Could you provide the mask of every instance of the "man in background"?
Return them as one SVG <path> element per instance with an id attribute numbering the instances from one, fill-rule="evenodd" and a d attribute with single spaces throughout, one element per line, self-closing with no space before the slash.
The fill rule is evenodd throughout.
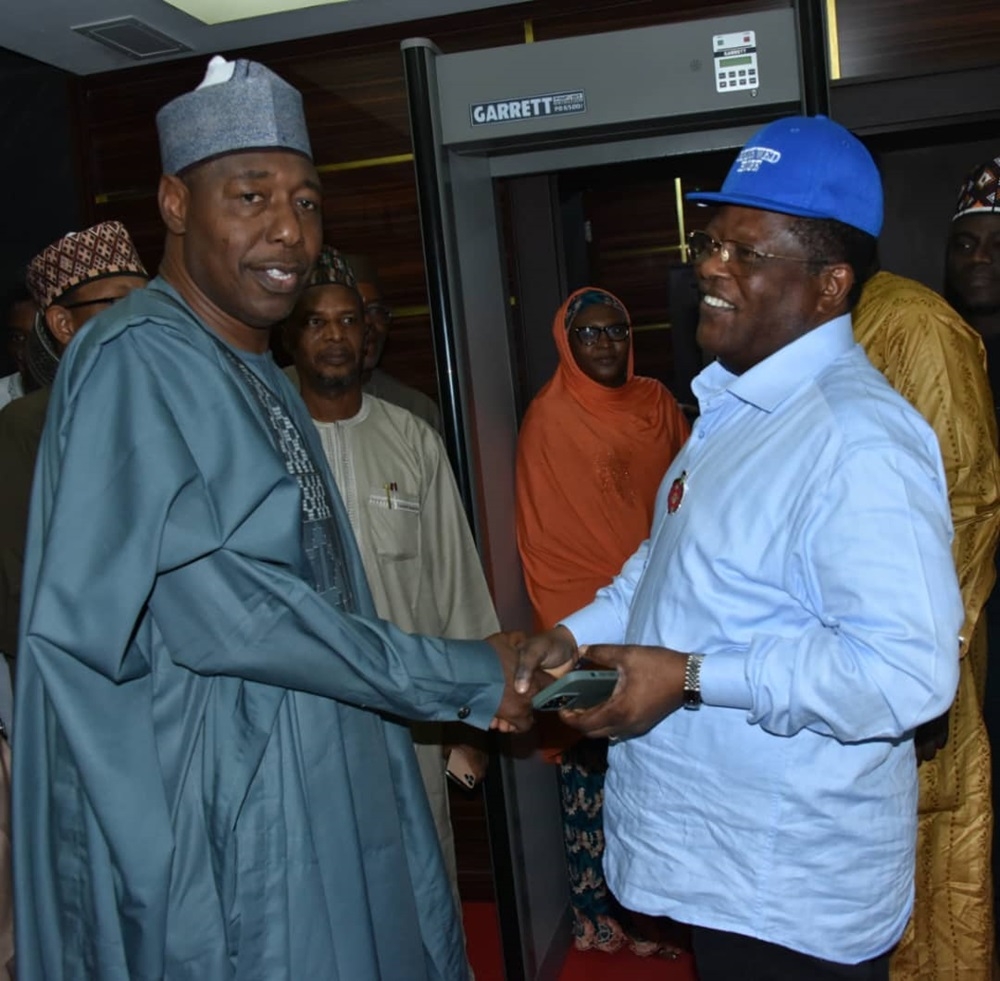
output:
<path id="1" fill-rule="evenodd" d="M 361 381 L 363 392 L 405 409 L 426 422 L 440 434 L 441 430 L 440 412 L 435 402 L 422 392 L 401 382 L 378 367 L 383 353 L 393 319 L 392 309 L 383 297 L 380 283 L 375 267 L 368 257 L 360 255 L 345 255 L 344 259 L 357 276 L 356 289 L 361 297 L 368 331 Z M 299 387 L 297 367 L 293 364 L 283 370 L 295 386 Z"/>
<path id="2" fill-rule="evenodd" d="M 945 297 L 982 339 L 991 391 L 990 405 L 996 419 L 1000 421 L 1000 156 L 974 167 L 966 176 L 960 188 L 946 243 L 945 272 Z M 1000 633 L 1000 595 L 995 587 L 986 604 L 987 644 L 990 652 L 984 687 L 980 687 L 979 695 L 992 750 L 990 767 L 994 824 L 992 838 L 993 872 L 992 876 L 994 929 L 1000 921 L 1000 830 L 996 818 L 1000 808 Z"/>
<path id="3" fill-rule="evenodd" d="M 494 633 L 500 628 L 442 441 L 434 430 L 411 412 L 364 392 L 360 383 L 368 330 L 354 274 L 344 257 L 325 247 L 308 284 L 284 330 L 298 374 L 301 394 L 318 433 L 357 541 L 377 614 L 406 631 L 459 639 L 477 639 Z M 459 724 L 414 723 L 411 728 L 419 763 L 452 886 L 458 901 L 457 870 L 446 783 L 446 758 L 451 758 L 453 774 L 470 790 L 485 773 L 487 759 L 474 730 Z"/>
<path id="4" fill-rule="evenodd" d="M 959 313 L 983 338 L 994 399 L 1000 399 L 1000 156 L 975 167 L 963 181 L 947 238 L 945 272 L 945 297 Z"/>
<path id="5" fill-rule="evenodd" d="M 934 429 L 941 450 L 954 530 L 952 549 L 963 601 L 958 692 L 948 714 L 916 731 L 915 742 L 920 780 L 914 913 L 892 958 L 892 977 L 898 981 L 953 978 L 986 981 L 991 977 L 994 948 L 991 854 L 993 814 L 990 789 L 990 750 L 982 712 L 987 673 L 987 627 L 983 610 L 995 580 L 994 557 L 1000 526 L 1000 464 L 996 451 L 997 432 L 982 340 L 940 296 L 919 283 L 880 270 L 867 282 L 853 317 L 854 335 L 874 365 Z"/>
<path id="6" fill-rule="evenodd" d="M 42 311 L 26 340 L 24 355 L 27 369 L 42 386 L 0 410 L 0 534 L 0 649 L 13 667 L 16 655 L 24 548 L 35 463 L 51 395 L 51 383 L 63 352 L 82 327 L 95 315 L 147 283 L 148 276 L 126 228 L 118 221 L 106 221 L 80 232 L 72 232 L 46 247 L 28 263 L 27 280 L 32 309 Z M 9 706 L 0 706 L 0 717 L 8 727 L 11 721 Z"/>
<path id="7" fill-rule="evenodd" d="M 441 429 L 440 412 L 435 402 L 422 392 L 397 380 L 379 367 L 389 335 L 393 319 L 393 310 L 384 298 L 376 267 L 370 258 L 360 255 L 348 255 L 347 259 L 357 278 L 357 288 L 362 298 L 369 329 L 362 378 L 364 392 L 406 409 L 425 421 L 440 433 Z"/>
<path id="8" fill-rule="evenodd" d="M 26 536 L 34 471 L 51 392 L 49 384 L 64 350 L 92 315 L 146 284 L 147 274 L 128 234 L 122 223 L 112 220 L 57 240 L 32 259 L 27 268 L 28 303 L 19 303 L 30 327 L 21 351 L 23 376 L 33 381 L 27 394 L 0 409 L 0 569 L 0 723 L 5 737 L 0 741 L 0 958 L 0 963 L 13 973 L 14 951 L 12 890 L 10 880 L 10 759 L 7 738 L 13 728 L 13 701 L 10 683 L 15 664 Z"/>
<path id="9" fill-rule="evenodd" d="M 35 312 L 34 302 L 26 287 L 19 284 L 9 292 L 3 305 L 5 311 L 4 340 L 7 357 L 14 371 L 0 378 L 0 408 L 36 387 L 27 372 L 26 351 L 27 340 L 32 328 Z"/>

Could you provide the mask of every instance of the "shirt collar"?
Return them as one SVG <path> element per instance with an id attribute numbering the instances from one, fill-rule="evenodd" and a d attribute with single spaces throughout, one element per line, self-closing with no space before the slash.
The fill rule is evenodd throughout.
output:
<path id="1" fill-rule="evenodd" d="M 363 391 L 361 405 L 358 412 L 353 416 L 340 420 L 329 422 L 325 422 L 318 420 L 314 420 L 315 424 L 321 429 L 325 428 L 334 429 L 347 429 L 355 427 L 364 421 L 370 414 L 372 407 L 372 397 Z"/>
<path id="2" fill-rule="evenodd" d="M 818 376 L 828 365 L 854 347 L 852 320 L 849 313 L 820 325 L 780 349 L 741 375 L 734 374 L 715 361 L 700 372 L 692 382 L 692 389 L 702 410 L 719 394 L 726 391 L 737 398 L 770 413 L 791 394 Z"/>

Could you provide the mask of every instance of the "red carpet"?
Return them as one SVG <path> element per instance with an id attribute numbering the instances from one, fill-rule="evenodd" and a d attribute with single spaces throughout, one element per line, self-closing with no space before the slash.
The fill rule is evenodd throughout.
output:
<path id="1" fill-rule="evenodd" d="M 571 949 L 558 981 L 697 981 L 691 958 L 685 955 L 674 962 L 658 958 L 640 958 L 627 951 L 610 954 L 592 951 L 578 951 Z M 478 981 L 504 981 L 500 942 L 494 904 L 482 902 L 466 902 L 462 906 L 469 958 Z"/>

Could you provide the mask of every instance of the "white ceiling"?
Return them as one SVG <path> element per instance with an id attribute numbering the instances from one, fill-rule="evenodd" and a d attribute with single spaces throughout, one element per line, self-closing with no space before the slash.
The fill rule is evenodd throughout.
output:
<path id="1" fill-rule="evenodd" d="M 357 0 L 325 4 L 298 11 L 263 16 L 210 27 L 160 0 L 0 0 L 0 46 L 79 75 L 132 67 L 164 59 L 150 58 L 139 61 L 74 32 L 74 27 L 131 16 L 191 48 L 191 52 L 170 56 L 174 59 L 241 49 L 257 45 L 458 13 L 508 4 L 519 0 Z"/>

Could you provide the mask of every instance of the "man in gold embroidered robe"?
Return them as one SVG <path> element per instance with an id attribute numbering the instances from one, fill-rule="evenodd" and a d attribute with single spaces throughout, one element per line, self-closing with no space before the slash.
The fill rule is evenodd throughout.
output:
<path id="1" fill-rule="evenodd" d="M 961 673 L 955 702 L 938 732 L 948 740 L 941 748 L 932 732 L 917 732 L 917 753 L 927 760 L 920 764 L 920 796 L 914 914 L 892 960 L 892 981 L 971 981 L 991 978 L 995 950 L 990 856 L 992 836 L 990 752 L 982 711 L 987 649 L 983 608 L 995 580 L 994 557 L 1000 525 L 1000 463 L 997 456 L 997 432 L 982 340 L 942 298 L 922 284 L 881 271 L 868 281 L 854 315 L 854 336 L 886 379 L 921 413 L 937 434 L 944 464 L 954 528 L 953 551 L 966 615 L 960 641 Z"/>

